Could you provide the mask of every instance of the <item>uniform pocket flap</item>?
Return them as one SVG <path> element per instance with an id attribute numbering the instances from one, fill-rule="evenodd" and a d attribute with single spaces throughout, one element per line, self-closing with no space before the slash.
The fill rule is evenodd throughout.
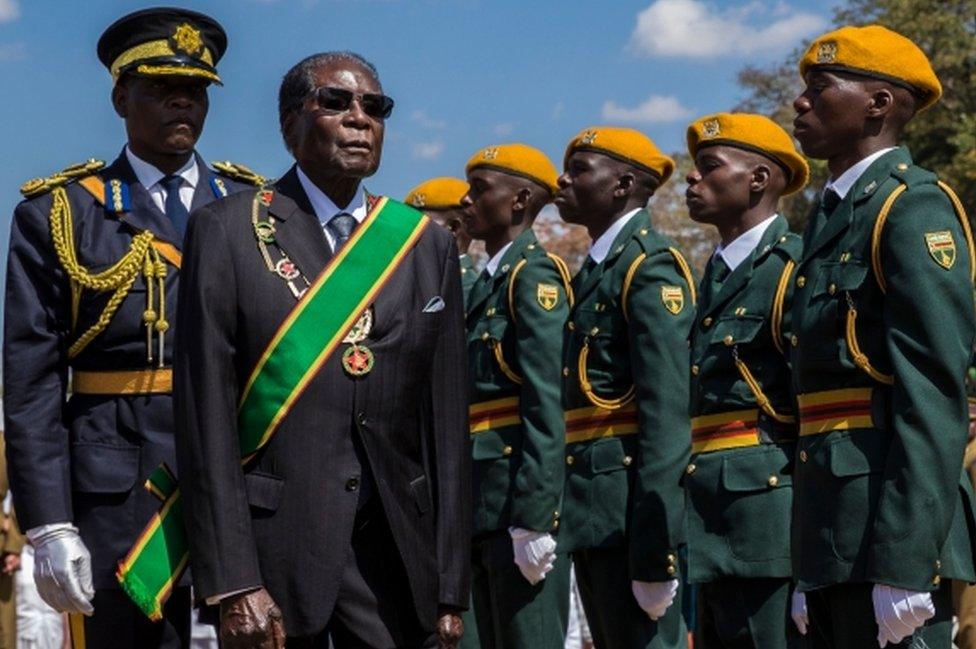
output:
<path id="1" fill-rule="evenodd" d="M 497 431 L 491 430 L 473 435 L 472 446 L 472 459 L 477 460 L 491 460 L 507 458 L 513 455 L 515 450 L 516 430 L 508 434 Z"/>
<path id="2" fill-rule="evenodd" d="M 864 435 L 843 437 L 835 440 L 828 446 L 830 472 L 836 477 L 848 477 L 880 472 L 884 470 L 886 462 L 889 443 L 887 437 L 876 431 L 871 431 Z"/>
<path id="3" fill-rule="evenodd" d="M 125 446 L 110 444 L 85 442 L 73 444 L 71 448 L 71 467 L 73 488 L 78 492 L 89 493 L 123 493 L 132 489 L 139 479 L 140 450 L 139 446 Z"/>
<path id="4" fill-rule="evenodd" d="M 612 438 L 604 440 L 595 441 L 590 450 L 591 456 L 591 471 L 594 473 L 605 473 L 623 469 L 631 462 L 625 462 L 626 454 L 621 440 L 616 438 Z"/>
<path id="5" fill-rule="evenodd" d="M 712 344 L 719 343 L 728 345 L 751 342 L 762 329 L 765 321 L 761 315 L 742 315 L 719 320 L 716 324 L 712 338 Z"/>
<path id="6" fill-rule="evenodd" d="M 283 495 L 284 479 L 272 474 L 259 471 L 252 471 L 244 475 L 248 502 L 252 507 L 273 511 L 278 509 Z"/>
<path id="7" fill-rule="evenodd" d="M 848 262 L 825 265 L 820 274 L 815 290 L 817 294 L 823 293 L 834 294 L 858 289 L 866 279 L 868 272 L 867 265 L 859 262 L 849 261 Z"/>
<path id="8" fill-rule="evenodd" d="M 727 492 L 747 492 L 767 490 L 792 485 L 792 475 L 786 472 L 790 467 L 790 460 L 782 450 L 773 445 L 758 452 L 727 457 L 723 460 L 722 475 L 722 485 Z"/>

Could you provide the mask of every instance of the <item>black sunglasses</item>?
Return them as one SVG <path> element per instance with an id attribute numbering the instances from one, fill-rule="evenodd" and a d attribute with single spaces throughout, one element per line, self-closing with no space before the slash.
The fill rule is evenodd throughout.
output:
<path id="1" fill-rule="evenodd" d="M 394 105 L 394 100 L 386 95 L 369 93 L 357 94 L 349 90 L 327 86 L 322 86 L 315 89 L 312 93 L 320 109 L 337 113 L 349 110 L 353 100 L 358 99 L 362 109 L 365 114 L 375 119 L 385 119 L 391 116 Z"/>

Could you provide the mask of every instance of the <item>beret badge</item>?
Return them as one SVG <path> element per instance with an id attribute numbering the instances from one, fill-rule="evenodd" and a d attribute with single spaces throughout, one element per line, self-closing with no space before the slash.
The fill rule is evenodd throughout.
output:
<path id="1" fill-rule="evenodd" d="M 490 147 L 485 149 L 482 153 L 482 158 L 485 160 L 494 160 L 497 156 L 499 152 L 498 147 Z"/>
<path id="2" fill-rule="evenodd" d="M 174 51 L 180 51 L 192 56 L 199 56 L 204 48 L 204 43 L 202 39 L 201 32 L 188 23 L 182 23 L 176 27 L 171 37 L 171 41 Z"/>
<path id="3" fill-rule="evenodd" d="M 595 141 L 597 137 L 597 133 L 592 130 L 587 130 L 583 135 L 580 141 L 582 145 L 590 145 Z"/>
<path id="4" fill-rule="evenodd" d="M 819 44 L 817 49 L 816 58 L 818 64 L 830 64 L 836 62 L 837 50 L 837 44 L 833 41 L 827 41 Z"/>
<path id="5" fill-rule="evenodd" d="M 711 119 L 702 123 L 702 137 L 707 138 L 713 138 L 719 136 L 721 131 L 718 119 Z"/>
<path id="6" fill-rule="evenodd" d="M 417 192 L 414 196 L 411 202 L 413 206 L 418 208 L 426 206 L 426 197 L 424 193 Z"/>

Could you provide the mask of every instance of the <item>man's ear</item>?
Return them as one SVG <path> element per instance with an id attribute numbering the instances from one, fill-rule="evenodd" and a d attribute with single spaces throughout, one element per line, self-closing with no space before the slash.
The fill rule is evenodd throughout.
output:
<path id="1" fill-rule="evenodd" d="M 867 116 L 871 118 L 878 118 L 883 117 L 893 110 L 895 103 L 894 95 L 889 88 L 880 88 L 871 93 L 871 99 L 867 108 Z"/>
<path id="2" fill-rule="evenodd" d="M 523 212 L 528 208 L 530 200 L 532 196 L 532 190 L 527 187 L 521 187 L 513 198 L 512 207 L 512 212 Z"/>
<path id="3" fill-rule="evenodd" d="M 760 164 L 753 169 L 749 187 L 750 192 L 755 193 L 762 192 L 769 186 L 772 176 L 772 171 L 766 164 Z"/>
<path id="4" fill-rule="evenodd" d="M 128 91 L 127 84 L 121 80 L 112 87 L 111 98 L 114 109 L 118 116 L 124 119 L 127 118 L 128 110 Z"/>
<path id="5" fill-rule="evenodd" d="M 635 175 L 629 172 L 626 172 L 619 176 L 617 185 L 614 189 L 614 196 L 618 198 L 629 196 L 636 186 L 636 180 Z"/>
<path id="6" fill-rule="evenodd" d="M 287 113 L 281 125 L 282 136 L 288 151 L 292 153 L 295 149 L 296 139 L 296 135 L 295 131 L 297 127 L 298 112 L 293 110 Z"/>

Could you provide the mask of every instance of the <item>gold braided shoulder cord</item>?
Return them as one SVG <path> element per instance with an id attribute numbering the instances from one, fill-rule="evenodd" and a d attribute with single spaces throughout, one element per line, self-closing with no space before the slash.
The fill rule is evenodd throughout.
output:
<path id="1" fill-rule="evenodd" d="M 157 256 L 153 259 L 151 254 L 153 237 L 152 232 L 144 231 L 134 236 L 127 253 L 108 269 L 94 275 L 78 262 L 75 247 L 72 213 L 66 190 L 62 186 L 52 190 L 52 205 L 49 217 L 50 229 L 55 252 L 71 283 L 73 324 L 77 317 L 77 311 L 81 293 L 85 289 L 100 292 L 114 291 L 96 322 L 71 345 L 68 352 L 69 359 L 75 357 L 97 336 L 108 326 L 123 301 L 131 289 L 140 271 L 145 275 L 147 287 L 147 308 L 143 315 L 147 328 L 147 357 L 152 360 L 151 336 L 153 330 L 160 333 L 160 353 L 163 348 L 163 335 L 168 328 L 168 323 L 165 318 L 165 297 L 164 284 L 166 269 Z M 160 287 L 160 311 L 158 315 L 153 307 L 151 287 L 153 279 L 157 279 Z"/>
<path id="2" fill-rule="evenodd" d="M 785 350 L 783 344 L 781 331 L 785 298 L 790 282 L 791 277 L 795 268 L 795 263 L 792 259 L 788 259 L 785 264 L 777 285 L 775 292 L 771 310 L 770 325 L 772 338 L 774 345 L 781 355 L 785 356 Z"/>
<path id="3" fill-rule="evenodd" d="M 738 371 L 753 395 L 759 407 L 770 417 L 779 423 L 786 424 L 795 423 L 795 417 L 790 415 L 784 415 L 776 412 L 770 400 L 763 390 L 760 384 L 751 372 L 746 364 L 741 359 L 738 352 L 738 345 L 735 345 L 732 350 L 733 358 Z"/>

